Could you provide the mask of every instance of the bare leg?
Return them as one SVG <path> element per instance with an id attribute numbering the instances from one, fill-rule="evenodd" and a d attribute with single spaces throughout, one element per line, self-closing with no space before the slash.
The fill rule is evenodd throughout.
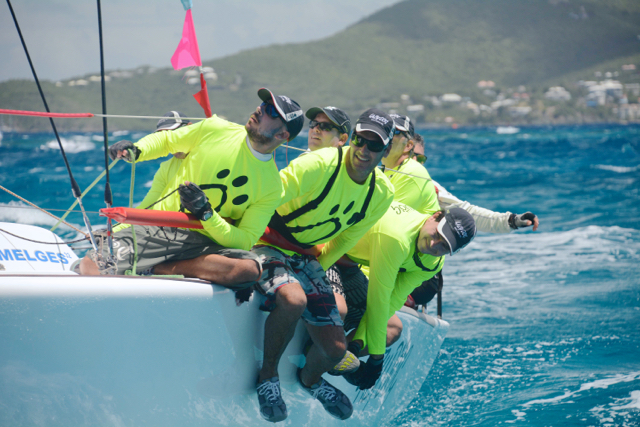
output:
<path id="1" fill-rule="evenodd" d="M 196 258 L 188 260 L 172 261 L 164 262 L 155 266 L 153 270 L 153 274 L 168 275 L 182 275 L 186 277 L 194 277 L 213 282 L 223 286 L 232 287 L 236 284 L 257 281 L 261 273 L 257 263 L 253 260 L 249 259 L 242 259 L 230 258 L 220 255 L 211 254 L 200 256 Z"/>
<path id="2" fill-rule="evenodd" d="M 344 335 L 344 329 L 340 326 L 315 326 L 307 324 L 306 327 L 314 343 L 309 350 L 306 357 L 306 363 L 300 374 L 300 379 L 307 388 L 320 381 L 322 374 L 332 369 L 342 358 L 345 354 L 346 350 L 346 341 Z"/>
<path id="3" fill-rule="evenodd" d="M 387 326 L 386 347 L 389 347 L 395 343 L 400 337 L 402 332 L 403 326 L 401 320 L 395 313 L 389 320 Z"/>
<path id="4" fill-rule="evenodd" d="M 276 308 L 269 315 L 265 323 L 264 356 L 262 369 L 260 370 L 258 382 L 278 376 L 278 364 L 283 353 L 293 336 L 297 322 L 304 311 L 306 307 L 306 296 L 304 291 L 298 283 L 289 283 L 280 287 L 276 294 Z"/>
<path id="5" fill-rule="evenodd" d="M 80 273 L 82 275 L 88 275 L 95 276 L 100 275 L 98 267 L 93 260 L 86 256 L 81 260 L 79 267 Z"/>
<path id="6" fill-rule="evenodd" d="M 341 295 L 337 293 L 334 293 L 334 295 L 340 316 L 343 322 L 347 314 L 347 306 L 345 298 Z"/>
<path id="7" fill-rule="evenodd" d="M 400 338 L 403 328 L 402 322 L 398 316 L 395 313 L 389 320 L 387 326 L 386 347 L 390 347 L 392 345 Z M 360 357 L 368 355 L 368 349 L 366 346 L 360 353 Z M 355 334 L 355 329 L 347 337 L 347 341 L 350 342 Z"/>

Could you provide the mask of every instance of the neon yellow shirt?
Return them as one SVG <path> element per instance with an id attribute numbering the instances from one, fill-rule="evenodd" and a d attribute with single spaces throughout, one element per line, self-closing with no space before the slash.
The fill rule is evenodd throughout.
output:
<path id="1" fill-rule="evenodd" d="M 369 281 L 367 297 L 367 309 L 357 329 L 354 339 L 362 340 L 365 346 L 368 345 L 370 354 L 380 355 L 385 353 L 387 324 L 390 317 L 403 306 L 409 294 L 424 281 L 429 279 L 442 269 L 445 257 L 435 257 L 417 252 L 416 245 L 419 232 L 425 222 L 431 215 L 421 213 L 401 203 L 394 201 L 386 213 L 347 254 L 353 261 L 369 267 Z"/>
<path id="2" fill-rule="evenodd" d="M 286 225 L 299 242 L 313 245 L 327 242 L 318 259 L 325 271 L 358 242 L 361 237 L 383 216 L 393 199 L 393 186 L 380 170 L 375 169 L 376 177 L 372 196 L 363 219 L 352 226 L 354 214 L 361 212 L 365 200 L 370 190 L 371 174 L 364 184 L 358 184 L 349 177 L 346 166 L 346 159 L 349 154 L 350 147 L 342 147 L 342 163 L 335 181 L 329 193 L 316 209 L 310 211 L 291 221 Z M 300 156 L 280 172 L 284 189 L 281 205 L 277 210 L 280 215 L 284 216 L 316 199 L 322 192 L 338 165 L 338 150 L 334 148 L 325 148 Z"/>
<path id="3" fill-rule="evenodd" d="M 159 132 L 148 135 L 135 144 L 142 152 L 138 161 L 150 160 L 177 152 L 189 152 L 188 156 L 173 176 L 167 176 L 166 184 L 159 197 L 164 197 L 187 180 L 199 185 L 208 197 L 214 211 L 213 217 L 207 221 L 203 222 L 204 230 L 196 230 L 206 235 L 225 247 L 249 250 L 263 233 L 275 209 L 279 205 L 282 192 L 282 183 L 274 161 L 261 161 L 254 156 L 248 147 L 247 134 L 244 126 L 227 121 L 215 116 L 192 125 L 183 127 L 170 132 Z M 178 191 L 151 208 L 155 210 L 180 211 L 180 200 Z M 229 224 L 222 217 L 230 218 L 236 221 L 235 226 Z"/>
<path id="4" fill-rule="evenodd" d="M 432 180 L 426 168 L 413 159 L 407 159 L 394 169 L 386 169 L 385 173 L 389 178 L 395 188 L 394 201 L 403 203 L 413 208 L 419 212 L 427 214 L 433 214 L 440 209 L 437 194 Z M 416 177 L 392 172 L 395 170 L 418 176 Z"/>
<path id="5" fill-rule="evenodd" d="M 168 181 L 177 174 L 180 167 L 182 164 L 183 160 L 172 156 L 172 158 L 162 163 L 154 176 L 151 187 L 145 197 L 136 208 L 144 209 L 161 199 L 163 192 L 167 186 Z"/>

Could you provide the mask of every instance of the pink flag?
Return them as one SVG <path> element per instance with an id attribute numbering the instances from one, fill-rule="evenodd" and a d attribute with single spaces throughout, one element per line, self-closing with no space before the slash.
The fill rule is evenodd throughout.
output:
<path id="1" fill-rule="evenodd" d="M 187 10 L 183 29 L 182 38 L 178 46 L 171 59 L 172 66 L 176 70 L 192 66 L 202 66 L 197 40 L 192 15 L 191 9 Z"/>
<path id="2" fill-rule="evenodd" d="M 207 89 L 206 82 L 202 73 L 200 74 L 201 90 L 193 95 L 196 100 L 204 110 L 206 117 L 211 117 L 212 113 Z"/>

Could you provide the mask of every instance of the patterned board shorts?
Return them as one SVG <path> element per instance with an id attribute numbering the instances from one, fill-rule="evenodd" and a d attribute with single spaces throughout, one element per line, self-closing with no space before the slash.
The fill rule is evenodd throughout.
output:
<path id="1" fill-rule="evenodd" d="M 354 266 L 344 267 L 336 264 L 327 271 L 327 276 L 331 278 L 331 284 L 335 292 L 344 296 L 347 306 L 348 311 L 344 323 L 344 328 L 347 332 L 355 328 L 357 328 L 366 310 L 367 300 L 367 293 L 369 280 L 358 266 Z"/>
<path id="2" fill-rule="evenodd" d="M 133 265 L 137 247 L 136 272 L 139 273 L 165 261 L 175 261 L 193 259 L 202 255 L 215 254 L 236 259 L 252 259 L 259 265 L 259 261 L 256 255 L 248 251 L 237 249 L 231 249 L 220 245 L 206 236 L 198 232 L 178 228 L 168 227 L 144 226 L 137 225 L 125 228 L 113 234 L 113 241 L 114 255 L 117 261 L 117 274 L 125 274 L 126 270 L 131 270 Z M 108 252 L 106 230 L 101 230 L 94 233 L 99 251 L 105 256 Z M 135 246 L 132 230 L 135 226 Z M 242 284 L 236 286 L 240 289 L 247 286 Z M 87 255 L 91 256 L 94 251 L 90 250 Z"/>
<path id="3" fill-rule="evenodd" d="M 307 299 L 307 305 L 302 317 L 307 323 L 316 326 L 343 326 L 336 304 L 332 289 L 323 269 L 315 257 L 300 255 L 289 256 L 274 247 L 262 245 L 257 245 L 250 251 L 258 256 L 263 268 L 263 274 L 256 288 L 262 294 L 268 298 L 261 308 L 266 311 L 272 311 L 275 307 L 275 299 L 278 288 L 288 283 L 298 283 L 305 292 Z"/>

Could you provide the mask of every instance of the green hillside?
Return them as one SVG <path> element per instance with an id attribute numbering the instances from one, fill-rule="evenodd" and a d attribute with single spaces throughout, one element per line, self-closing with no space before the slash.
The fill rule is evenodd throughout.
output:
<path id="1" fill-rule="evenodd" d="M 593 72 L 599 65 L 636 58 L 640 51 L 640 2 L 623 0 L 613 1 L 473 0 L 407 0 L 380 11 L 332 37 L 308 43 L 280 45 L 251 50 L 205 63 L 215 68 L 219 80 L 210 83 L 209 91 L 213 111 L 242 123 L 257 103 L 256 90 L 264 85 L 275 92 L 288 94 L 306 107 L 331 104 L 347 109 L 353 115 L 380 102 L 397 101 L 400 94 L 409 94 L 413 100 L 449 92 L 467 93 L 475 89 L 478 80 L 492 80 L 500 87 L 550 85 Z M 143 67 L 129 79 L 115 78 L 107 84 L 109 112 L 115 114 L 159 115 L 170 109 L 179 109 L 190 115 L 202 116 L 202 112 L 191 96 L 199 87 L 184 84 L 183 73 L 167 68 L 150 73 Z M 80 87 L 56 87 L 51 83 L 44 85 L 51 109 L 65 112 L 100 111 L 100 85 L 95 83 Z M 34 84 L 26 81 L 0 82 L 0 108 L 43 110 Z M 101 120 L 57 120 L 62 129 L 101 129 Z M 10 125 L 27 130 L 45 129 L 49 124 L 41 119 L 13 118 Z M 153 122 L 112 119 L 109 128 L 148 129 L 153 127 Z"/>

